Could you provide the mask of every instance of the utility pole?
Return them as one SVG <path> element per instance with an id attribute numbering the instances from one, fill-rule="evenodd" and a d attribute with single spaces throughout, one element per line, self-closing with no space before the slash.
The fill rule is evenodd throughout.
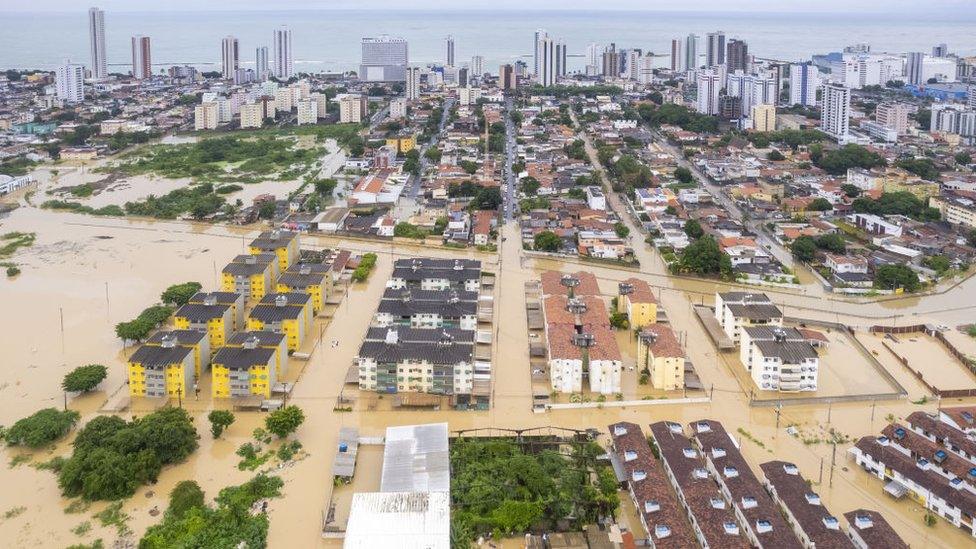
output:
<path id="1" fill-rule="evenodd" d="M 778 432 L 780 424 L 780 420 L 782 407 L 782 403 L 781 402 L 777 404 L 776 409 L 776 428 L 774 434 L 774 439 L 776 435 L 776 432 Z"/>
<path id="2" fill-rule="evenodd" d="M 63 311 L 63 307 L 59 307 L 60 323 L 62 354 L 64 354 L 65 348 L 65 337 L 64 330 Z"/>
<path id="3" fill-rule="evenodd" d="M 177 390 L 179 407 L 182 408 L 182 386 L 179 386 Z"/>
<path id="4" fill-rule="evenodd" d="M 832 456 L 832 460 L 831 464 L 829 482 L 829 486 L 832 487 L 832 483 L 835 466 L 836 458 L 836 441 L 833 442 Z"/>
<path id="5" fill-rule="evenodd" d="M 819 473 L 818 484 L 822 484 L 823 468 L 824 462 L 824 458 L 825 457 L 821 456 L 820 461 Z"/>

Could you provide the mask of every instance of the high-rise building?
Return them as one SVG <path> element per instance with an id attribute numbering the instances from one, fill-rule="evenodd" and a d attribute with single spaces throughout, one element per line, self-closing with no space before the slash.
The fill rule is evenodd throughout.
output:
<path id="1" fill-rule="evenodd" d="M 931 126 L 931 131 L 958 135 L 967 138 L 968 142 L 976 141 L 976 110 L 969 109 L 961 105 L 952 103 L 937 103 L 932 105 Z"/>
<path id="2" fill-rule="evenodd" d="M 499 72 L 499 88 L 505 91 L 517 89 L 517 81 L 514 66 L 510 64 L 500 65 Z"/>
<path id="3" fill-rule="evenodd" d="M 68 103 L 76 103 L 84 101 L 84 87 L 85 69 L 83 65 L 67 62 L 56 69 L 56 92 L 58 98 Z"/>
<path id="4" fill-rule="evenodd" d="M 639 84 L 646 85 L 652 83 L 654 76 L 654 58 L 651 52 L 650 52 L 639 58 L 637 65 L 638 66 L 636 78 Z"/>
<path id="5" fill-rule="evenodd" d="M 699 39 L 697 35 L 693 34 L 689 34 L 685 40 L 685 70 L 693 70 L 699 68 L 699 62 L 698 45 Z"/>
<path id="6" fill-rule="evenodd" d="M 602 61 L 601 47 L 597 43 L 592 43 L 587 46 L 585 56 L 585 74 L 588 76 L 597 76 L 600 72 Z"/>
<path id="7" fill-rule="evenodd" d="M 104 12 L 100 9 L 96 7 L 89 8 L 89 33 L 90 45 L 91 65 L 90 69 L 92 78 L 97 79 L 105 78 L 107 75 L 107 67 L 105 41 L 105 35 Z"/>
<path id="8" fill-rule="evenodd" d="M 639 71 L 639 62 L 642 56 L 642 50 L 638 48 L 627 50 L 625 58 L 626 59 L 625 66 L 622 70 L 622 73 L 625 69 L 628 78 L 632 80 L 637 80 Z"/>
<path id="9" fill-rule="evenodd" d="M 908 104 L 897 102 L 884 102 L 877 105 L 876 112 L 876 122 L 886 128 L 893 129 L 900 135 L 907 133 L 909 108 Z"/>
<path id="10" fill-rule="evenodd" d="M 770 132 L 775 130 L 776 124 L 776 109 L 774 105 L 768 104 L 753 105 L 751 112 L 752 126 L 753 130 L 760 132 Z"/>
<path id="11" fill-rule="evenodd" d="M 706 66 L 711 67 L 725 63 L 726 47 L 726 36 L 722 30 L 706 34 Z"/>
<path id="12" fill-rule="evenodd" d="M 212 130 L 217 128 L 219 117 L 219 107 L 217 102 L 204 102 L 196 106 L 194 110 L 194 129 L 198 131 L 203 130 Z"/>
<path id="13" fill-rule="evenodd" d="M 293 67 L 292 34 L 290 29 L 283 27 L 274 30 L 273 41 L 274 69 L 275 77 L 281 80 L 286 80 L 292 77 L 294 72 Z"/>
<path id="14" fill-rule="evenodd" d="M 365 95 L 348 93 L 336 95 L 336 100 L 339 104 L 340 114 L 340 123 L 358 123 L 362 121 L 367 111 L 367 99 Z"/>
<path id="15" fill-rule="evenodd" d="M 541 68 L 540 64 L 542 57 L 540 50 L 541 41 L 547 37 L 547 32 L 543 29 L 537 29 L 534 34 L 533 73 L 537 78 L 540 74 Z"/>
<path id="16" fill-rule="evenodd" d="M 820 84 L 819 70 L 815 65 L 809 64 L 793 64 L 790 69 L 790 105 L 800 105 L 812 107 L 816 106 L 817 102 L 817 90 Z"/>
<path id="17" fill-rule="evenodd" d="M 458 68 L 457 71 L 457 75 L 456 82 L 459 87 L 467 87 L 469 84 L 469 68 Z"/>
<path id="18" fill-rule="evenodd" d="M 361 80 L 369 82 L 405 82 L 407 66 L 409 62 L 408 47 L 407 41 L 402 38 L 383 35 L 376 38 L 366 37 L 362 39 L 362 55 L 359 76 Z"/>
<path id="19" fill-rule="evenodd" d="M 317 113 L 317 104 L 311 100 L 303 100 L 296 103 L 297 111 L 297 117 L 296 122 L 298 125 L 315 124 L 318 118 Z"/>
<path id="20" fill-rule="evenodd" d="M 150 38 L 144 36 L 138 35 L 131 38 L 132 72 L 133 79 L 144 79 L 152 77 Z"/>
<path id="21" fill-rule="evenodd" d="M 946 43 L 942 43 L 937 45 L 932 48 L 932 57 L 941 58 L 948 56 L 948 47 Z"/>
<path id="22" fill-rule="evenodd" d="M 234 79 L 236 72 L 239 68 L 239 45 L 238 40 L 235 36 L 228 35 L 222 39 L 222 77 L 225 79 Z"/>
<path id="23" fill-rule="evenodd" d="M 407 100 L 417 100 L 420 96 L 420 87 L 421 71 L 420 67 L 413 66 L 411 67 L 407 67 L 405 74 L 405 93 Z"/>
<path id="24" fill-rule="evenodd" d="M 556 80 L 556 43 L 550 36 L 544 35 L 540 40 L 538 47 L 539 56 L 538 63 L 539 71 L 537 74 L 538 83 L 543 86 L 551 86 L 555 84 Z"/>
<path id="25" fill-rule="evenodd" d="M 713 69 L 699 71 L 697 78 L 697 111 L 702 114 L 711 115 L 718 115 L 720 111 L 719 100 L 719 93 L 723 86 L 723 84 L 720 72 Z"/>
<path id="26" fill-rule="evenodd" d="M 566 76 L 568 68 L 567 67 L 567 62 L 568 58 L 567 47 L 565 43 L 561 41 L 557 41 L 555 44 L 555 68 L 554 70 L 556 79 L 561 78 Z"/>
<path id="27" fill-rule="evenodd" d="M 472 57 L 470 65 L 470 70 L 471 76 L 481 78 L 484 74 L 484 56 L 476 55 Z"/>
<path id="28" fill-rule="evenodd" d="M 256 57 L 255 74 L 258 81 L 266 81 L 270 73 L 269 70 L 268 47 L 264 46 L 256 48 Z"/>
<path id="29" fill-rule="evenodd" d="M 681 72 L 687 70 L 686 61 L 686 54 L 685 52 L 686 42 L 679 38 L 671 39 L 671 50 L 670 69 L 674 72 Z"/>
<path id="30" fill-rule="evenodd" d="M 850 111 L 851 90 L 844 86 L 832 83 L 824 86 L 822 104 L 821 131 L 839 140 L 843 140 L 848 136 Z"/>
<path id="31" fill-rule="evenodd" d="M 617 52 L 615 44 L 611 42 L 611 46 L 606 47 L 602 55 L 601 74 L 605 77 L 620 77 L 620 54 Z"/>
<path id="32" fill-rule="evenodd" d="M 967 92 L 967 100 L 968 108 L 972 109 L 976 109 L 976 84 L 969 84 Z"/>
<path id="33" fill-rule="evenodd" d="M 918 87 L 924 83 L 923 74 L 924 53 L 920 52 L 908 52 L 905 74 L 907 83 Z"/>
<path id="34" fill-rule="evenodd" d="M 774 75 L 768 72 L 756 75 L 752 74 L 746 74 L 740 70 L 734 73 L 728 74 L 726 87 L 727 95 L 741 98 L 741 110 L 744 115 L 748 115 L 754 105 L 769 104 L 775 104 L 777 97 L 776 80 Z"/>
<path id="35" fill-rule="evenodd" d="M 448 36 L 446 39 L 446 66 L 451 67 L 455 67 L 455 42 L 453 36 Z"/>
<path id="36" fill-rule="evenodd" d="M 746 72 L 750 72 L 750 65 L 747 42 L 737 39 L 733 39 L 728 42 L 727 49 L 726 63 L 728 72 L 732 73 L 738 70 Z"/>

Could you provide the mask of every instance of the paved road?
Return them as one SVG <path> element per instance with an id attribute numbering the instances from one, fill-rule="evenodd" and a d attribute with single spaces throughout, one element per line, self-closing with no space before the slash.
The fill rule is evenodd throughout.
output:
<path id="1" fill-rule="evenodd" d="M 370 119 L 370 123 L 369 127 L 370 133 L 381 123 L 385 120 L 389 112 L 389 103 L 380 110 L 375 113 Z"/>
<path id="2" fill-rule="evenodd" d="M 408 182 L 407 197 L 412 199 L 416 199 L 420 192 L 423 175 L 428 167 L 428 161 L 425 153 L 431 148 L 436 146 L 443 131 L 444 131 L 450 112 L 453 108 L 455 101 L 453 98 L 449 98 L 444 101 L 444 106 L 439 126 L 438 133 L 434 135 L 428 143 L 423 146 L 420 152 L 420 176 L 412 176 Z"/>

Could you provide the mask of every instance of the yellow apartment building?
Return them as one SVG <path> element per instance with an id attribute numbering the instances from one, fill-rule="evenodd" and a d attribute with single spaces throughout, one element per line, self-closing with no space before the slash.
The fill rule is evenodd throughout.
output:
<path id="1" fill-rule="evenodd" d="M 645 281 L 635 278 L 630 278 L 620 283 L 618 287 L 618 310 L 627 314 L 632 329 L 637 329 L 657 322 L 657 302 L 650 287 Z"/>
<path id="2" fill-rule="evenodd" d="M 288 363 L 288 350 L 286 336 L 282 333 L 278 333 L 270 331 L 251 331 L 247 332 L 240 332 L 233 335 L 224 347 L 242 347 L 252 341 L 255 342 L 257 347 L 271 349 L 275 351 L 274 362 L 274 371 L 280 374 L 287 371 Z"/>
<path id="3" fill-rule="evenodd" d="M 152 335 L 145 344 L 151 346 L 167 346 L 175 341 L 176 345 L 193 349 L 193 356 L 194 374 L 196 379 L 201 379 L 202 372 L 210 366 L 211 356 L 208 333 L 201 330 L 175 330 L 173 331 L 159 331 Z"/>
<path id="4" fill-rule="evenodd" d="M 224 347 L 214 356 L 212 368 L 212 397 L 216 399 L 221 398 L 240 398 L 256 396 L 269 398 L 277 377 L 275 366 L 275 350 L 258 346 L 257 341 L 252 340 L 239 347 Z"/>
<path id="5" fill-rule="evenodd" d="M 184 305 L 174 313 L 174 324 L 177 330 L 202 330 L 208 333 L 211 355 L 224 345 L 233 331 L 233 322 L 231 306 L 216 303 L 215 299 L 210 298 L 203 304 L 189 304 Z"/>
<path id="6" fill-rule="evenodd" d="M 136 350 L 128 360 L 128 374 L 130 395 L 136 397 L 185 397 L 194 391 L 194 354 L 192 348 L 178 345 L 174 337 L 161 345 L 145 345 Z"/>
<path id="7" fill-rule="evenodd" d="M 241 294 L 231 291 L 219 291 L 215 292 L 199 292 L 192 297 L 188 303 L 193 304 L 205 304 L 208 302 L 230 306 L 233 320 L 232 327 L 233 331 L 243 330 L 245 322 L 245 294 Z"/>
<path id="8" fill-rule="evenodd" d="M 282 333 L 286 336 L 287 346 L 290 351 L 297 351 L 300 347 L 311 330 L 313 317 L 311 296 L 303 293 L 290 292 L 270 294 L 264 297 L 259 304 L 252 309 L 248 318 L 247 327 L 248 331 L 258 331 L 267 330 Z"/>
<path id="9" fill-rule="evenodd" d="M 291 265 L 297 263 L 300 256 L 299 247 L 299 238 L 298 233 L 282 230 L 265 231 L 251 242 L 249 250 L 251 254 L 255 255 L 265 253 L 274 253 L 278 259 L 279 267 L 279 272 L 284 272 Z"/>
<path id="10" fill-rule="evenodd" d="M 309 294 L 312 301 L 313 313 L 317 314 L 323 307 L 332 290 L 333 281 L 330 266 L 321 264 L 298 264 L 292 266 L 279 276 L 276 289 L 278 293 L 299 292 Z"/>
<path id="11" fill-rule="evenodd" d="M 637 364 L 639 373 L 648 370 L 650 383 L 655 389 L 672 390 L 682 389 L 684 385 L 684 373 L 685 355 L 676 337 L 670 328 L 661 324 L 653 324 L 645 327 L 638 335 Z"/>

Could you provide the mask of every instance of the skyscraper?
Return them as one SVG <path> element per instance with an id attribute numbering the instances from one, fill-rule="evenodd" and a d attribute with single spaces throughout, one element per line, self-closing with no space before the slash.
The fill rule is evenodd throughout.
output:
<path id="1" fill-rule="evenodd" d="M 606 77 L 619 77 L 620 73 L 620 55 L 617 51 L 614 42 L 604 50 L 602 57 L 602 69 L 601 74 Z"/>
<path id="2" fill-rule="evenodd" d="M 653 68 L 654 59 L 653 55 L 649 52 L 640 58 L 637 63 L 637 71 L 636 78 L 639 83 L 645 85 L 652 83 L 654 75 L 654 66 Z"/>
<path id="3" fill-rule="evenodd" d="M 725 63 L 726 47 L 726 37 L 723 31 L 715 31 L 717 32 L 708 33 L 706 37 L 706 66 L 709 67 Z"/>
<path id="4" fill-rule="evenodd" d="M 479 55 L 472 56 L 470 67 L 471 71 L 471 75 L 477 77 L 481 77 L 484 73 L 484 57 Z"/>
<path id="5" fill-rule="evenodd" d="M 446 66 L 451 67 L 455 66 L 455 42 L 453 36 L 448 36 L 446 39 Z"/>
<path id="6" fill-rule="evenodd" d="M 498 86 L 503 90 L 515 90 L 517 86 L 517 83 L 514 66 L 510 64 L 500 65 L 499 72 L 499 82 Z"/>
<path id="7" fill-rule="evenodd" d="M 90 69 L 92 78 L 99 79 L 107 77 L 107 68 L 105 42 L 105 35 L 104 12 L 100 9 L 96 7 L 89 8 L 89 33 L 90 43 L 91 65 Z"/>
<path id="8" fill-rule="evenodd" d="M 555 76 L 557 79 L 566 76 L 567 72 L 567 47 L 565 43 L 561 41 L 557 41 L 555 44 Z"/>
<path id="9" fill-rule="evenodd" d="M 844 140 L 849 133 L 849 125 L 851 90 L 842 85 L 830 83 L 824 86 L 821 125 L 821 131 L 839 140 Z"/>
<path id="10" fill-rule="evenodd" d="M 815 65 L 809 64 L 793 64 L 790 69 L 790 105 L 816 106 L 817 102 L 816 98 L 817 92 L 820 82 L 819 70 Z"/>
<path id="11" fill-rule="evenodd" d="M 912 85 L 919 86 L 924 83 L 923 80 L 923 63 L 925 55 L 921 52 L 909 52 L 908 54 L 905 72 L 907 83 Z"/>
<path id="12" fill-rule="evenodd" d="M 946 43 L 942 43 L 937 45 L 932 48 L 932 57 L 942 58 L 948 56 L 948 47 Z"/>
<path id="13" fill-rule="evenodd" d="M 685 52 L 686 42 L 679 38 L 676 38 L 671 40 L 671 52 L 670 69 L 674 72 L 681 72 L 687 70 L 686 60 L 686 50 Z"/>
<path id="14" fill-rule="evenodd" d="M 967 91 L 967 100 L 968 108 L 976 110 L 976 84 L 969 84 Z"/>
<path id="15" fill-rule="evenodd" d="M 233 79 L 239 66 L 239 47 L 238 40 L 235 36 L 228 35 L 222 39 L 222 77 L 225 79 Z"/>
<path id="16" fill-rule="evenodd" d="M 291 30 L 283 26 L 279 29 L 274 29 L 273 41 L 274 71 L 275 77 L 282 80 L 286 80 L 292 77 L 294 72 L 293 68 L 292 35 Z"/>
<path id="17" fill-rule="evenodd" d="M 599 74 L 602 62 L 601 59 L 601 50 L 599 45 L 595 43 L 592 43 L 587 46 L 585 57 L 586 61 L 585 74 L 588 76 L 595 76 Z"/>
<path id="18" fill-rule="evenodd" d="M 255 74 L 258 81 L 266 81 L 269 75 L 269 70 L 268 49 L 265 45 L 256 49 L 256 55 Z"/>
<path id="19" fill-rule="evenodd" d="M 698 40 L 698 36 L 694 34 L 689 34 L 685 40 L 685 62 L 684 64 L 685 70 L 693 70 L 699 68 Z"/>
<path id="20" fill-rule="evenodd" d="M 152 77 L 150 38 L 144 36 L 138 35 L 131 38 L 132 72 L 133 79 L 144 79 Z"/>
<path id="21" fill-rule="evenodd" d="M 539 57 L 538 63 L 539 69 L 537 76 L 538 83 L 543 86 L 551 86 L 555 84 L 556 78 L 556 45 L 554 40 L 547 35 L 543 35 L 538 45 Z"/>
<path id="22" fill-rule="evenodd" d="M 420 67 L 407 67 L 405 71 L 405 92 L 407 100 L 415 100 L 419 98 L 420 92 Z"/>
<path id="23" fill-rule="evenodd" d="M 697 111 L 702 114 L 711 115 L 719 115 L 719 93 L 723 86 L 721 75 L 718 71 L 711 69 L 707 69 L 699 72 L 697 76 Z"/>
<path id="24" fill-rule="evenodd" d="M 728 42 L 726 62 L 728 66 L 728 72 L 733 73 L 738 70 L 746 72 L 750 72 L 750 67 L 748 49 L 747 43 L 738 39 L 734 39 Z"/>
<path id="25" fill-rule="evenodd" d="M 56 71 L 56 89 L 57 97 L 67 103 L 78 103 L 84 101 L 84 66 L 79 64 L 73 64 L 67 61 L 63 65 L 59 66 Z"/>
<path id="26" fill-rule="evenodd" d="M 548 35 L 544 29 L 537 29 L 534 34 L 534 50 L 533 59 L 534 63 L 533 70 L 533 74 L 538 77 L 540 74 L 540 66 L 541 56 L 540 47 L 541 41 Z"/>
<path id="27" fill-rule="evenodd" d="M 406 70 L 409 60 L 407 40 L 401 38 L 382 35 L 376 38 L 366 37 L 362 38 L 362 55 L 359 75 L 359 79 L 370 82 L 404 81 L 406 77 Z"/>

